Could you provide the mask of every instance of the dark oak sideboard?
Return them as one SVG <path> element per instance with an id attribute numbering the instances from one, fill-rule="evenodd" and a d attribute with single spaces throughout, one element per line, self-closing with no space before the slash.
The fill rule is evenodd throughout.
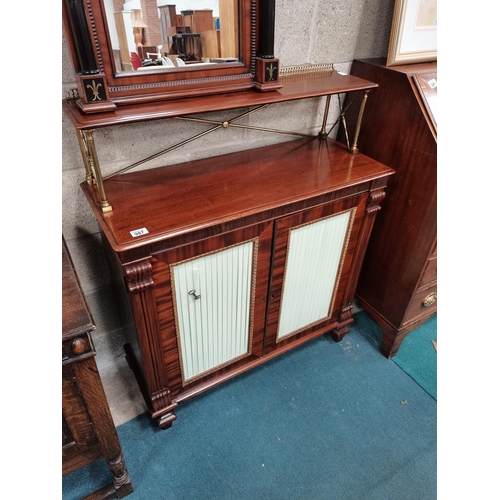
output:
<path id="1" fill-rule="evenodd" d="M 371 91 L 364 112 L 358 145 L 361 152 L 393 168 L 397 172 L 389 181 L 383 209 L 375 224 L 357 288 L 357 296 L 361 305 L 381 327 L 383 336 L 381 351 L 387 358 L 394 356 L 406 335 L 427 320 L 437 311 L 437 62 L 386 67 L 383 59 L 354 60 L 350 74 L 377 82 L 379 87 Z M 353 105 L 347 112 L 347 120 L 353 127 L 357 116 L 357 106 Z"/>
<path id="2" fill-rule="evenodd" d="M 85 497 L 85 500 L 100 500 L 125 497 L 134 490 L 124 461 L 120 444 L 109 408 L 95 360 L 95 351 L 90 332 L 94 330 L 95 326 L 83 294 L 64 239 L 62 246 L 62 424 L 62 476 L 66 475 L 104 457 L 108 465 L 112 479 L 109 484 Z"/>

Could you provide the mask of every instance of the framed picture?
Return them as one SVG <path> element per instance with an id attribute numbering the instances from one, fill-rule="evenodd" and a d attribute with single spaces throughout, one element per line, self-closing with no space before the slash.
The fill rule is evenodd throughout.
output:
<path id="1" fill-rule="evenodd" d="M 433 61 L 437 60 L 437 0 L 396 0 L 395 5 L 386 66 Z"/>

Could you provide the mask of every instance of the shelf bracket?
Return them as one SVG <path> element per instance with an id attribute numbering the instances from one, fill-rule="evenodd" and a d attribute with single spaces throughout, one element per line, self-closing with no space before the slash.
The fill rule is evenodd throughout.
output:
<path id="1" fill-rule="evenodd" d="M 357 147 L 357 142 L 361 125 L 363 112 L 367 97 L 368 89 L 364 94 L 363 99 L 358 117 L 353 145 L 351 148 L 349 144 L 349 135 L 345 117 L 345 114 L 349 108 L 359 95 L 359 91 L 355 93 L 353 98 L 344 106 L 345 102 L 341 102 L 341 94 L 337 94 L 339 114 L 337 118 L 328 131 L 326 131 L 326 124 L 327 122 L 331 99 L 331 95 L 327 95 L 323 120 L 322 128 L 318 135 L 318 139 L 324 139 L 329 136 L 337 125 L 341 122 L 343 126 L 348 150 L 350 154 L 357 154 L 359 151 Z"/>

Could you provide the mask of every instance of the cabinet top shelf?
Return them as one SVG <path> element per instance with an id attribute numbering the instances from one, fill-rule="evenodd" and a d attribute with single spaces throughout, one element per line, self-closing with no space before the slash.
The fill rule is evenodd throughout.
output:
<path id="1" fill-rule="evenodd" d="M 82 187 L 107 238 L 117 252 L 137 251 L 136 259 L 140 257 L 140 247 L 161 241 L 172 240 L 197 231 L 204 231 L 208 228 L 251 224 L 278 216 L 281 210 L 301 210 L 303 204 L 311 205 L 324 203 L 332 193 L 347 190 L 343 195 L 369 191 L 371 182 L 394 174 L 392 169 L 362 154 L 349 154 L 345 147 L 331 139 L 310 138 L 290 141 L 270 146 L 153 169 L 120 175 L 106 181 L 106 189 L 114 211 L 103 214 L 99 208 L 97 188 L 83 183 Z M 142 229 L 148 230 L 137 236 L 133 234 Z"/>
<path id="2" fill-rule="evenodd" d="M 283 102 L 301 99 L 376 88 L 378 84 L 350 75 L 342 75 L 333 70 L 283 76 L 280 81 L 284 86 L 278 90 L 266 92 L 258 92 L 253 90 L 215 95 L 194 97 L 120 106 L 111 112 L 88 114 L 83 113 L 73 99 L 63 100 L 63 108 L 74 126 L 78 130 L 92 129 L 116 125 L 161 119 L 194 114 L 218 111 Z"/>

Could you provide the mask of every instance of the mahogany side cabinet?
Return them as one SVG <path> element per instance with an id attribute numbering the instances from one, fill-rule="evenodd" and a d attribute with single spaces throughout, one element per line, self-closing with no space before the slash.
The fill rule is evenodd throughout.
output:
<path id="1" fill-rule="evenodd" d="M 347 147 L 328 136 L 342 119 L 344 109 L 358 99 L 364 107 L 370 91 L 377 88 L 376 82 L 338 73 L 331 65 L 292 68 L 280 77 L 280 89 L 266 92 L 247 91 L 119 106 L 113 111 L 93 114 L 83 113 L 73 98 L 63 101 L 64 110 L 76 129 L 87 175 L 81 187 L 97 220 L 124 319 L 126 357 L 136 377 L 153 420 L 163 429 L 171 427 L 179 403 L 330 331 L 336 342 L 349 332 L 356 286 L 373 225 L 393 169 L 359 152 L 356 144 L 363 113 L 358 114 L 351 143 Z M 210 127 L 204 132 L 155 154 L 153 158 L 206 134 L 238 126 L 237 120 L 273 104 L 325 96 L 323 123 L 319 133 L 279 131 L 295 137 L 282 143 L 146 170 L 130 171 L 150 158 L 103 177 L 100 171 L 93 129 L 169 118 L 203 121 Z M 340 103 L 337 121 L 327 126 L 332 97 Z M 199 115 L 216 111 L 225 117 L 221 121 L 203 120 Z M 277 130 L 249 126 L 271 134 Z"/>
<path id="2" fill-rule="evenodd" d="M 358 148 L 365 154 L 393 168 L 396 172 L 389 182 L 384 207 L 375 224 L 356 292 L 361 306 L 379 325 L 382 331 L 382 353 L 389 358 L 396 354 L 405 336 L 437 312 L 437 62 L 385 67 L 385 59 L 354 60 L 351 71 L 352 75 L 376 81 L 380 86 L 371 92 L 364 111 L 362 128 L 359 135 Z M 346 112 L 347 121 L 354 123 L 357 117 L 356 104 Z"/>
<path id="3" fill-rule="evenodd" d="M 352 154 L 336 140 L 312 137 L 155 169 L 122 174 L 106 181 L 106 193 L 113 207 L 111 212 L 102 212 L 97 187 L 86 183 L 81 185 L 101 228 L 102 238 L 123 310 L 128 317 L 127 359 L 136 376 L 150 412 L 161 428 L 169 428 L 176 417 L 175 410 L 178 403 L 281 354 L 319 335 L 331 332 L 335 341 L 343 339 L 352 320 L 353 299 L 360 269 L 375 217 L 392 169 L 362 154 Z"/>
<path id="4" fill-rule="evenodd" d="M 63 237 L 62 248 L 62 426 L 62 476 L 66 475 L 104 457 L 109 467 L 111 479 L 109 484 L 86 496 L 84 500 L 100 500 L 125 497 L 133 491 L 132 485 L 122 453 L 120 442 L 114 425 L 95 360 L 96 354 L 90 333 L 95 327 L 65 242 Z"/>

